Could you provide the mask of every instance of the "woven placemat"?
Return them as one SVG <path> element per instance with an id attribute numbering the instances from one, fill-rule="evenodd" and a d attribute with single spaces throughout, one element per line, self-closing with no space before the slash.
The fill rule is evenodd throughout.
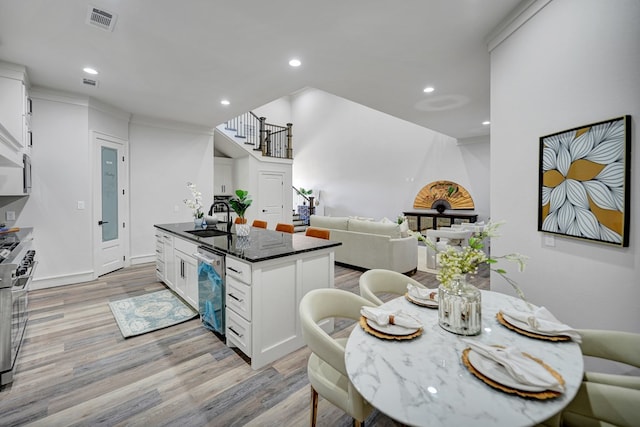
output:
<path id="1" fill-rule="evenodd" d="M 363 330 L 372 335 L 378 338 L 390 340 L 408 340 L 416 338 L 422 334 L 423 328 L 418 329 L 416 332 L 406 335 L 391 335 L 383 333 L 374 329 L 369 326 L 364 316 L 361 316 L 359 323 Z"/>
<path id="2" fill-rule="evenodd" d="M 435 301 L 436 303 L 436 305 L 431 304 L 427 304 L 421 303 L 409 297 L 408 293 L 405 293 L 405 297 L 409 302 L 419 306 L 433 309 L 437 309 L 438 308 L 437 301 Z"/>
<path id="3" fill-rule="evenodd" d="M 542 400 L 555 398 L 561 395 L 562 393 L 550 390 L 546 390 L 538 392 L 524 391 L 509 387 L 499 383 L 484 375 L 480 372 L 469 362 L 468 353 L 472 350 L 469 348 L 463 350 L 462 357 L 463 364 L 467 367 L 472 374 L 484 382 L 492 387 L 507 393 L 514 394 L 524 397 Z M 563 377 L 556 371 L 541 360 L 526 353 L 521 353 L 525 356 L 535 361 L 543 366 L 548 371 L 563 385 L 565 384 Z"/>
<path id="4" fill-rule="evenodd" d="M 544 340 L 557 342 L 560 341 L 568 341 L 572 339 L 568 336 L 563 335 L 555 336 L 551 336 L 539 334 L 532 332 L 527 331 L 517 327 L 509 323 L 503 316 L 502 312 L 498 312 L 496 315 L 498 322 L 509 329 L 526 336 L 533 338 Z"/>

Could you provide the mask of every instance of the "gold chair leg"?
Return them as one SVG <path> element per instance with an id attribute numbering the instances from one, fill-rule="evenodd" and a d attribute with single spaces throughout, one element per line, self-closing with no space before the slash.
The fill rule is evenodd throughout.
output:
<path id="1" fill-rule="evenodd" d="M 356 427 L 365 427 L 365 422 L 363 421 L 361 422 L 353 418 L 353 426 Z"/>
<path id="2" fill-rule="evenodd" d="M 317 414 L 318 402 L 318 394 L 316 390 L 311 386 L 311 415 L 310 423 L 311 427 L 315 427 L 316 425 Z"/>

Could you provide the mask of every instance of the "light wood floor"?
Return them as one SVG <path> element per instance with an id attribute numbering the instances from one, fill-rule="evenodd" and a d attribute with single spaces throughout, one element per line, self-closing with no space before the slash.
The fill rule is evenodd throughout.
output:
<path id="1" fill-rule="evenodd" d="M 123 269 L 87 283 L 34 291 L 29 294 L 30 316 L 13 383 L 0 389 L 0 426 L 67 426 L 71 425 L 140 426 L 309 426 L 309 385 L 306 372 L 306 362 L 310 351 L 305 347 L 255 372 L 240 355 L 228 348 L 213 334 L 202 327 L 198 319 L 140 336 L 123 340 L 107 302 L 165 288 L 155 277 L 154 263 Z M 321 397 L 318 422 L 320 426 L 351 426 L 351 419 Z M 359 271 L 336 265 L 335 287 L 358 293 Z M 375 410 L 366 422 L 370 426 L 396 426 L 395 422 Z M 347 336 L 354 323 L 342 320 L 337 322 L 335 336 Z M 430 287 L 435 287 L 435 277 L 428 273 L 418 272 L 412 277 Z M 481 274 L 477 286 L 488 288 L 488 275 Z"/>

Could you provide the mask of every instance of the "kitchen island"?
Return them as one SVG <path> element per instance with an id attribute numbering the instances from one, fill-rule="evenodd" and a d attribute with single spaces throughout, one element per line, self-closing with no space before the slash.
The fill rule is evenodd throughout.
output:
<path id="1" fill-rule="evenodd" d="M 245 237 L 224 233 L 224 226 L 203 229 L 191 223 L 156 224 L 157 252 L 156 267 L 158 278 L 194 307 L 198 309 L 198 264 L 193 256 L 199 246 L 225 255 L 226 273 L 224 296 L 226 305 L 225 324 L 225 338 L 228 346 L 237 348 L 250 357 L 252 368 L 258 369 L 299 348 L 304 345 L 298 311 L 299 303 L 303 295 L 313 289 L 334 287 L 334 251 L 339 242 L 256 228 L 252 228 L 249 236 Z M 328 332 L 333 331 L 333 320 L 327 320 L 321 326 Z"/>

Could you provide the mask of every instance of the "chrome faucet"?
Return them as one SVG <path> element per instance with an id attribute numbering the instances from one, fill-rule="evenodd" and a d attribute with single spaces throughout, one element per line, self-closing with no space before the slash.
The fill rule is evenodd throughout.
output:
<path id="1" fill-rule="evenodd" d="M 220 201 L 215 201 L 211 206 L 208 213 L 209 216 L 212 216 L 214 212 L 214 207 L 219 204 L 220 204 L 226 207 L 227 217 L 227 233 L 231 233 L 232 222 L 231 219 L 230 208 L 229 204 L 225 201 L 224 201 L 218 200 Z"/>

